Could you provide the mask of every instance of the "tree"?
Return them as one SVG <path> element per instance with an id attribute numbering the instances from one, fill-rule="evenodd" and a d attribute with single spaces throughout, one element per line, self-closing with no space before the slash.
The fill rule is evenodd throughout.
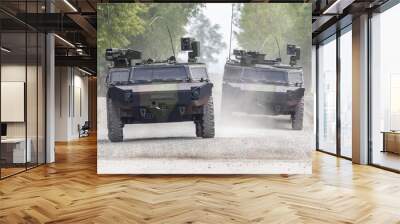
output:
<path id="1" fill-rule="evenodd" d="M 141 4 L 99 4 L 97 11 L 98 17 L 98 22 L 97 20 L 98 28 L 98 36 L 97 40 L 98 48 L 101 52 L 107 48 L 113 47 L 115 48 L 126 47 L 129 43 L 129 37 L 138 35 L 144 32 L 145 28 L 145 21 L 141 17 L 148 11 L 148 6 Z"/>
<path id="2" fill-rule="evenodd" d="M 148 12 L 141 18 L 146 21 L 144 32 L 142 34 L 130 37 L 130 47 L 137 50 L 142 51 L 144 58 L 152 58 L 158 60 L 164 60 L 173 54 L 171 43 L 167 27 L 169 28 L 172 38 L 174 50 L 177 54 L 180 48 L 180 37 L 185 34 L 185 28 L 191 17 L 196 16 L 203 4 L 195 3 L 174 4 L 168 3 L 170 4 L 151 3 L 153 4 L 148 4 L 149 8 Z"/>
<path id="3" fill-rule="evenodd" d="M 200 54 L 200 58 L 202 62 L 215 63 L 218 61 L 217 55 L 222 49 L 226 47 L 226 44 L 222 41 L 223 35 L 219 32 L 221 27 L 217 24 L 212 25 L 210 21 L 203 13 L 199 13 L 197 16 L 192 19 L 189 30 L 190 35 L 200 42 L 201 47 Z"/>

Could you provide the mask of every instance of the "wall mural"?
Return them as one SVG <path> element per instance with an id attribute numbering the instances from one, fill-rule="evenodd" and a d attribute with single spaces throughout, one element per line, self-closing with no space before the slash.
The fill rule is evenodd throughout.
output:
<path id="1" fill-rule="evenodd" d="M 150 4 L 135 3 L 125 4 L 98 4 L 98 80 L 98 174 L 228 174 L 311 173 L 311 156 L 314 146 L 314 90 L 311 72 L 311 4 L 222 3 Z"/>

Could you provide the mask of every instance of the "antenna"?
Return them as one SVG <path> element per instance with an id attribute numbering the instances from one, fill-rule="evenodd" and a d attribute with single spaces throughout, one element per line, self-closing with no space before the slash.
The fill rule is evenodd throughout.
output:
<path id="1" fill-rule="evenodd" d="M 174 56 L 175 59 L 176 57 L 174 47 L 171 33 L 169 27 L 167 23 L 164 24 L 166 25 L 170 40 L 172 51 L 172 52 Z M 152 25 L 156 20 L 160 19 L 164 19 L 164 17 L 160 16 L 156 16 L 149 24 L 149 26 L 153 27 L 152 26 Z"/>
<path id="2" fill-rule="evenodd" d="M 274 34 L 273 38 L 274 37 L 278 50 L 279 58 L 281 58 L 281 50 L 280 49 L 278 40 L 276 36 Z M 269 37 L 265 38 L 265 39 L 261 46 L 261 49 L 263 49 L 266 42 L 267 42 L 268 38 Z"/>
<path id="3" fill-rule="evenodd" d="M 108 25 L 108 29 L 109 33 L 113 33 L 111 31 L 111 27 L 110 20 L 111 22 L 109 8 L 110 7 L 108 3 L 107 5 L 107 18 L 108 22 L 107 20 Z M 109 35 L 109 48 L 113 47 L 112 46 L 112 41 Z"/>
<path id="4" fill-rule="evenodd" d="M 277 37 L 274 35 L 274 38 L 276 42 L 278 49 L 279 57 L 281 60 L 281 52 L 278 41 Z"/>
<path id="5" fill-rule="evenodd" d="M 172 38 L 170 30 L 167 24 L 166 25 L 167 29 L 169 34 L 171 46 L 174 57 L 176 60 L 176 57 L 174 47 Z"/>
<path id="6" fill-rule="evenodd" d="M 233 19 L 234 3 L 232 3 L 231 16 L 231 22 L 230 33 L 229 48 L 229 53 L 228 57 L 230 61 L 231 58 L 231 49 L 232 39 L 232 35 Z"/>

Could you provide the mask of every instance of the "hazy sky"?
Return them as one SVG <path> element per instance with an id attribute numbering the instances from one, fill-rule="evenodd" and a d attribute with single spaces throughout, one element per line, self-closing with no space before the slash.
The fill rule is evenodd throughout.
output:
<path id="1" fill-rule="evenodd" d="M 218 63 L 214 64 L 209 64 L 208 69 L 210 73 L 214 73 L 214 72 L 222 74 L 223 72 L 224 65 L 228 56 L 229 42 L 230 35 L 231 17 L 232 3 L 207 3 L 203 9 L 204 14 L 208 17 L 213 25 L 217 24 L 221 27 L 220 32 L 223 37 L 223 42 L 225 42 L 227 47 L 221 50 L 218 56 Z M 233 36 L 232 41 L 232 50 L 237 48 L 237 42 Z"/>

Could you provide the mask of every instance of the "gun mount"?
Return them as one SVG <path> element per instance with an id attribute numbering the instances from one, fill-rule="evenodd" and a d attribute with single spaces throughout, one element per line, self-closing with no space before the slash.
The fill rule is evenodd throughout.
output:
<path id="1" fill-rule="evenodd" d="M 142 60 L 142 52 L 130 49 L 125 49 L 111 48 L 106 50 L 105 57 L 107 61 L 113 61 L 113 67 L 128 67 L 141 64 L 146 64 L 165 63 L 172 64 L 176 63 L 176 59 L 174 55 L 165 60 L 159 61 L 154 60 L 150 58 L 146 60 Z M 200 55 L 200 42 L 195 40 L 194 38 L 185 37 L 181 39 L 181 51 L 188 51 L 188 63 L 196 63 L 198 58 Z M 134 63 L 134 59 L 136 62 Z"/>
<path id="2" fill-rule="evenodd" d="M 110 49 L 106 49 L 106 52 L 105 57 L 107 61 L 113 61 L 114 63 L 114 67 L 127 67 L 132 65 L 132 60 L 141 60 L 141 52 L 130 49 L 122 49 L 112 48 Z"/>
<path id="3" fill-rule="evenodd" d="M 239 50 L 235 49 L 234 51 L 233 49 L 233 54 L 240 65 L 244 66 L 248 66 L 257 64 L 274 65 L 278 65 L 282 62 L 281 58 L 272 59 L 265 59 L 266 54 L 260 53 L 256 51 L 251 51 Z M 290 57 L 290 65 L 293 66 L 297 64 L 297 60 L 301 59 L 300 58 L 300 48 L 295 45 L 288 44 L 287 47 L 287 53 Z"/>
<path id="4" fill-rule="evenodd" d="M 237 59 L 241 65 L 246 66 L 257 64 L 262 64 L 273 65 L 278 64 L 281 62 L 280 58 L 278 58 L 274 60 L 266 60 L 265 58 L 265 54 L 260 53 L 256 51 L 235 50 L 234 50 L 233 53 L 235 55 L 235 59 Z"/>
<path id="5" fill-rule="evenodd" d="M 188 51 L 188 62 L 196 62 L 198 57 L 200 56 L 200 42 L 195 40 L 196 39 L 192 38 L 184 37 L 185 38 L 181 38 L 181 50 L 184 51 Z"/>

